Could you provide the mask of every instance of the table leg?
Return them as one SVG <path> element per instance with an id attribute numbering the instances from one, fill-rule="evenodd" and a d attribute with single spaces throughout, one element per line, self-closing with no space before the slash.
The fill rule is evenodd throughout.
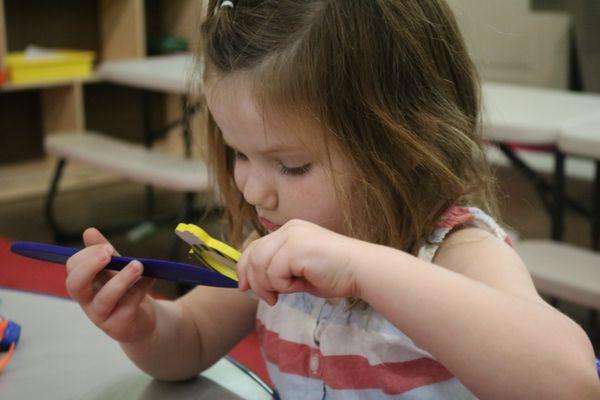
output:
<path id="1" fill-rule="evenodd" d="M 592 203 L 592 216 L 591 218 L 592 222 L 591 237 L 592 235 L 591 242 L 592 248 L 596 251 L 600 250 L 600 160 L 597 160 L 595 164 L 596 164 L 596 169 L 593 192 Z"/>
<path id="2" fill-rule="evenodd" d="M 192 154 L 192 140 L 191 123 L 190 121 L 195 111 L 193 107 L 189 103 L 188 97 L 183 95 L 182 100 L 182 124 L 183 134 L 185 149 L 185 154 L 187 158 L 191 158 Z"/>
<path id="3" fill-rule="evenodd" d="M 44 210 L 46 221 L 52 232 L 54 241 L 56 243 L 65 243 L 78 237 L 79 236 L 70 235 L 64 231 L 62 229 L 57 222 L 54 210 L 55 202 L 59 186 L 67 161 L 63 158 L 59 159 L 53 175 L 49 189 L 45 199 Z"/>
<path id="4" fill-rule="evenodd" d="M 565 197 L 565 154 L 556 149 L 555 154 L 555 162 L 553 186 L 553 200 L 552 205 L 553 209 L 551 215 L 551 238 L 556 241 L 561 241 L 564 233 L 564 219 Z"/>
<path id="5" fill-rule="evenodd" d="M 151 116 L 151 94 L 147 91 L 143 91 L 142 98 L 142 106 L 144 130 L 144 144 L 146 148 L 151 148 L 154 141 L 154 132 L 152 131 Z M 149 185 L 145 185 L 146 217 L 149 219 L 153 218 L 155 214 L 155 205 L 156 203 L 154 186 Z"/>
<path id="6" fill-rule="evenodd" d="M 495 142 L 497 146 L 501 151 L 509 160 L 514 167 L 531 183 L 538 194 L 539 198 L 547 212 L 550 214 L 552 213 L 552 205 L 548 198 L 548 193 L 552 190 L 550 185 L 535 171 L 521 159 L 511 147 L 511 146 L 506 143 L 500 142 Z"/>

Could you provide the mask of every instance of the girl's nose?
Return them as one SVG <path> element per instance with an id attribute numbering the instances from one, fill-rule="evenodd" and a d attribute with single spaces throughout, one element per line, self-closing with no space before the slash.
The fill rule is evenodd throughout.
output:
<path id="1" fill-rule="evenodd" d="M 243 190 L 243 195 L 246 201 L 256 207 L 268 210 L 274 210 L 277 206 L 278 198 L 275 186 L 271 181 L 268 176 L 266 176 L 257 171 L 253 171 L 248 174 Z"/>

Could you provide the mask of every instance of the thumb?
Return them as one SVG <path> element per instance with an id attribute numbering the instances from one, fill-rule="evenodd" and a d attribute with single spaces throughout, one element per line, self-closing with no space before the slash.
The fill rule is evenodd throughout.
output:
<path id="1" fill-rule="evenodd" d="M 109 243 L 108 239 L 97 229 L 92 227 L 85 230 L 83 234 L 83 240 L 86 247 L 93 245 L 101 244 L 105 243 Z M 120 255 L 115 249 L 114 255 Z"/>

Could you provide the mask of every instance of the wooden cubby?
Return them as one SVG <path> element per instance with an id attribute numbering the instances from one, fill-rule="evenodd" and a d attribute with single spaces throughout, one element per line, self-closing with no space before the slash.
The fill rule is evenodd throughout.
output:
<path id="1" fill-rule="evenodd" d="M 139 90 L 102 83 L 95 75 L 85 79 L 68 80 L 16 85 L 9 82 L 0 87 L 0 188 L 0 204 L 45 195 L 55 164 L 43 154 L 43 137 L 54 132 L 96 130 L 134 140 L 141 140 L 145 126 L 142 116 L 142 96 Z M 174 35 L 186 37 L 192 43 L 198 28 L 202 0 L 66 0 L 59 2 L 48 0 L 0 0 L 0 67 L 5 69 L 5 57 L 8 52 L 20 51 L 30 44 L 46 47 L 69 48 L 96 51 L 96 65 L 108 60 L 138 59 L 146 56 L 146 40 L 149 35 Z M 79 167 L 70 167 L 61 187 L 68 190 L 84 189 L 113 179 Z M 167 118 L 179 107 L 180 100 L 169 96 L 157 96 Z"/>

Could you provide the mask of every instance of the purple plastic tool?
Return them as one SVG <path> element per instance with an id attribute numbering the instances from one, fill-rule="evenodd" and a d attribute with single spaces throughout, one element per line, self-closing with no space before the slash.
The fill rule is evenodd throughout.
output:
<path id="1" fill-rule="evenodd" d="M 113 256 L 106 268 L 112 270 L 120 270 L 133 260 L 139 260 L 144 266 L 143 276 L 145 276 L 167 280 L 175 282 L 187 284 L 220 287 L 236 288 L 239 283 L 219 273 L 204 266 L 155 259 L 135 258 L 119 256 Z M 14 242 L 11 247 L 11 251 L 17 254 L 31 258 L 54 263 L 63 264 L 80 249 L 36 242 Z"/>

